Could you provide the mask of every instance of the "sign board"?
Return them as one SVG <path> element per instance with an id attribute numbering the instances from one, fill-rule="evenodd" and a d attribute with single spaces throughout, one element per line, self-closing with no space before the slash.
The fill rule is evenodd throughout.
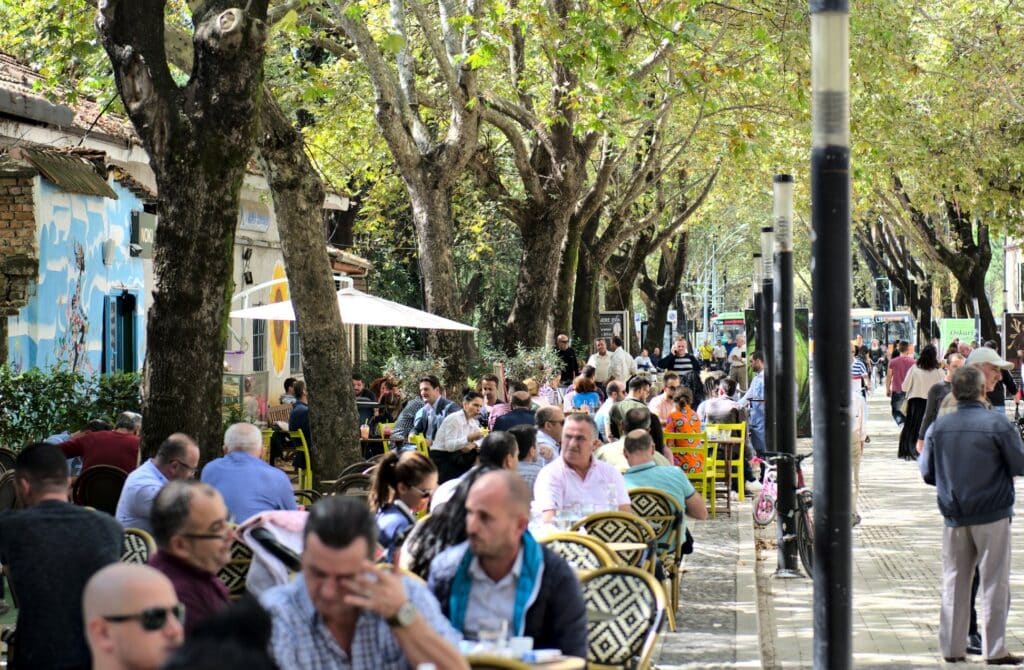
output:
<path id="1" fill-rule="evenodd" d="M 1015 364 L 1012 373 L 1019 382 L 1021 364 L 1024 359 L 1024 313 L 1005 313 L 1004 318 L 1003 341 L 1005 345 L 1004 359 Z"/>
<path id="2" fill-rule="evenodd" d="M 270 214 L 264 209 L 255 207 L 246 203 L 243 203 L 240 215 L 240 222 L 239 229 L 264 233 L 269 230 L 270 224 Z"/>
<path id="3" fill-rule="evenodd" d="M 130 234 L 131 256 L 148 259 L 153 257 L 153 249 L 157 219 L 155 215 L 134 209 L 131 213 Z"/>
<path id="4" fill-rule="evenodd" d="M 677 310 L 671 308 L 668 312 L 667 321 L 673 323 L 673 324 L 677 322 Z"/>
<path id="5" fill-rule="evenodd" d="M 630 344 L 630 334 L 629 313 L 626 311 L 608 311 L 599 313 L 598 336 L 608 339 L 615 337 L 619 337 L 624 341 L 624 346 L 628 351 Z"/>
<path id="6" fill-rule="evenodd" d="M 944 351 L 948 348 L 949 344 L 956 340 L 969 344 L 975 340 L 975 319 L 957 319 L 947 318 L 939 320 L 940 340 L 940 351 Z"/>

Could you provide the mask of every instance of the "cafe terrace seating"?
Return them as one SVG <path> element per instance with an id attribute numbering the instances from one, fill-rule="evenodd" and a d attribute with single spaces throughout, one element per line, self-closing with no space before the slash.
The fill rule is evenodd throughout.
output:
<path id="1" fill-rule="evenodd" d="M 665 596 L 661 586 L 648 572 L 633 567 L 617 566 L 597 570 L 582 575 L 580 579 L 588 615 L 588 666 L 591 670 L 649 668 L 662 624 L 665 618 Z"/>
<path id="2" fill-rule="evenodd" d="M 117 507 L 118 501 L 128 475 L 124 470 L 111 465 L 95 465 L 84 470 L 74 483 L 72 490 L 72 499 L 76 505 L 90 507 L 114 515 Z"/>

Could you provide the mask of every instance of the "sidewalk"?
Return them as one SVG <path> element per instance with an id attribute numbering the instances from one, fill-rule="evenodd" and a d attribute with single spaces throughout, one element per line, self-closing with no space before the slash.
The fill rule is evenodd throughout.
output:
<path id="1" fill-rule="evenodd" d="M 857 668 L 892 668 L 933 667 L 944 666 L 937 641 L 941 588 L 941 550 L 942 520 L 937 509 L 934 488 L 923 484 L 916 463 L 897 460 L 898 430 L 890 416 L 889 403 L 882 390 L 870 398 L 868 431 L 871 437 L 862 462 L 860 506 L 863 524 L 853 529 L 854 662 Z M 776 567 L 776 556 L 773 545 L 756 564 L 765 607 L 760 610 L 765 668 L 811 668 L 813 651 L 812 587 L 810 579 L 784 580 L 771 577 Z M 1024 653 L 1024 606 L 1011 605 L 1006 635 L 1010 653 Z M 1018 597 L 1024 590 L 1024 552 L 1015 551 L 1011 576 L 1011 593 Z M 1016 514 L 1024 513 L 1024 504 L 1018 496 Z M 762 532 L 774 542 L 774 526 Z M 980 657 L 968 657 L 969 664 L 984 664 Z"/>

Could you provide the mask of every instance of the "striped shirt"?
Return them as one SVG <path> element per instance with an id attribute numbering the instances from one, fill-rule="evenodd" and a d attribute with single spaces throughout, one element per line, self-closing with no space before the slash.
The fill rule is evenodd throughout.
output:
<path id="1" fill-rule="evenodd" d="M 852 362 L 850 371 L 851 379 L 866 378 L 869 376 L 868 370 L 863 360 L 859 357 L 855 357 Z"/>

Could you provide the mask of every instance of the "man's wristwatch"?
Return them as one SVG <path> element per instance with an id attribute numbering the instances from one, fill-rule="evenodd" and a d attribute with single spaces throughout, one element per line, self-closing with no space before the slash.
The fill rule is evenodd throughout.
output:
<path id="1" fill-rule="evenodd" d="M 387 618 L 387 624 L 392 627 L 399 627 L 403 628 L 411 625 L 417 614 L 415 606 L 408 600 L 404 602 L 393 616 Z"/>

